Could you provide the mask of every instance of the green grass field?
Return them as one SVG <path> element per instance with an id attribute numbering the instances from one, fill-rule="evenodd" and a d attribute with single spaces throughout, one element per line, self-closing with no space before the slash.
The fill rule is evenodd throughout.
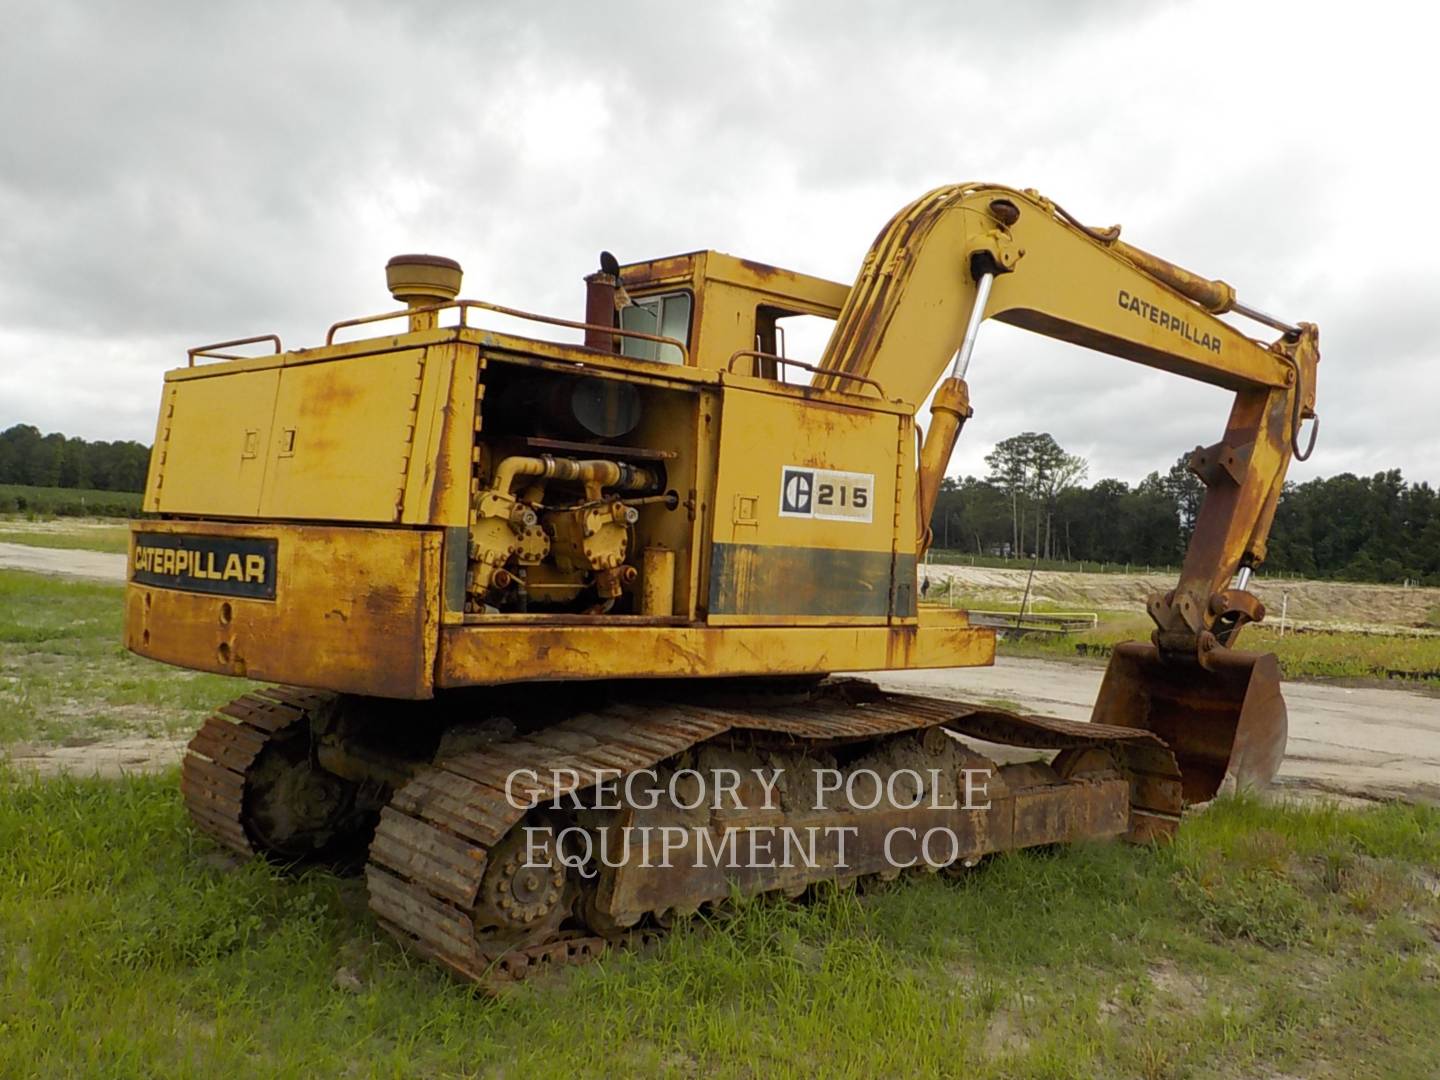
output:
<path id="1" fill-rule="evenodd" d="M 142 494 L 137 492 L 120 492 L 89 489 L 38 487 L 23 485 L 0 484 L 0 514 L 17 513 L 38 517 L 67 516 L 112 517 L 127 517 L 140 512 Z"/>
<path id="2" fill-rule="evenodd" d="M 1280 634 L 1273 625 L 1252 625 L 1244 629 L 1240 648 L 1277 654 L 1284 676 L 1293 679 L 1370 679 L 1413 678 L 1427 685 L 1440 684 L 1440 636 L 1312 632 Z M 1108 649 L 1118 642 L 1129 640 L 1148 641 L 1154 626 L 1145 614 L 1102 611 L 1096 629 L 1072 634 L 1037 633 L 1001 639 L 998 650 L 1005 655 L 1071 659 L 1088 656 L 1102 663 Z M 963 595 L 954 599 L 957 607 L 989 611 L 1019 612 L 1019 604 Z M 1027 605 L 1027 610 L 1042 613 L 1075 610 L 1075 605 L 1066 606 L 1043 602 Z"/>
<path id="3" fill-rule="evenodd" d="M 41 547 L 70 550 L 88 550 L 115 553 L 127 553 L 129 530 L 127 524 L 116 522 L 84 521 L 63 518 L 52 521 L 32 522 L 12 516 L 0 516 L 0 541 Z"/>
<path id="4" fill-rule="evenodd" d="M 119 781 L 38 778 L 0 770 L 0 1076 L 673 1076 L 956 1075 L 975 1077 L 1420 1077 L 1434 1074 L 1440 1044 L 1440 809 L 1390 804 L 1362 811 L 1229 800 L 1191 818 L 1170 848 L 1093 845 L 996 857 L 955 882 L 921 875 L 860 893 L 826 890 L 807 904 L 750 903 L 728 922 L 684 924 L 658 946 L 528 983 L 492 1001 L 404 953 L 367 915 L 362 881 L 313 870 L 296 876 L 259 862 L 239 864 L 189 828 L 174 772 Z M 179 734 L 249 684 L 152 665 L 120 650 L 120 588 L 0 571 L 0 744 L 121 733 Z"/>
<path id="5" fill-rule="evenodd" d="M 1276 654 L 1285 677 L 1295 679 L 1414 679 L 1426 685 L 1440 685 L 1440 636 L 1428 636 L 1309 632 L 1280 635 L 1274 627 L 1259 625 L 1245 628 L 1239 648 Z M 1106 650 L 1122 640 L 1148 640 L 1153 626 L 1145 616 L 1104 613 L 1096 630 L 1066 635 L 1033 634 L 1000 642 L 1000 651 L 1006 655 L 1071 658 L 1086 655 L 1103 659 Z"/>
<path id="6" fill-rule="evenodd" d="M 75 581 L 16 571 L 0 571 L 0 744 L 32 741 L 57 743 L 69 738 L 111 734 L 179 735 L 197 727 L 208 710 L 249 689 L 248 682 L 172 668 L 136 657 L 120 646 L 123 586 Z"/>
<path id="7" fill-rule="evenodd" d="M 1075 561 L 1058 559 L 1008 558 L 990 555 L 979 555 L 959 549 L 934 548 L 929 553 L 926 562 L 943 565 L 960 565 L 996 569 L 1006 569 L 1027 572 L 1033 568 L 1038 571 L 1054 571 L 1074 573 L 1138 574 L 1143 573 L 1175 573 L 1179 568 L 1154 564 Z"/>
<path id="8" fill-rule="evenodd" d="M 956 882 L 921 876 L 861 894 L 831 892 L 806 905 L 750 904 L 727 923 L 686 925 L 656 947 L 520 986 L 496 1001 L 479 996 L 402 953 L 366 916 L 361 882 L 314 871 L 293 878 L 262 864 L 232 865 L 186 825 L 172 775 L 121 782 L 5 779 L 0 822 L 0 1074 L 108 1076 L 762 1075 L 962 1075 L 973 1077 L 1236 1077 L 1301 1075 L 1425 1077 L 1440 1058 L 1440 910 L 1440 812 L 1396 805 L 1358 813 L 1227 802 L 1194 819 L 1174 846 L 1153 851 L 1116 844 L 998 857 Z"/>

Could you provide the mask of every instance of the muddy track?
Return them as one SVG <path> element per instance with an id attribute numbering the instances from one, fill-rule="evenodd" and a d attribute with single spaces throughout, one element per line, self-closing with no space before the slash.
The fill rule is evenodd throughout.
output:
<path id="1" fill-rule="evenodd" d="M 404 946 L 491 990 L 553 966 L 586 962 L 608 949 L 647 941 L 679 913 L 726 901 L 736 883 L 670 869 L 648 880 L 603 870 L 597 885 L 588 885 L 556 856 L 534 863 L 526 821 L 548 836 L 557 812 L 544 804 L 592 787 L 600 776 L 670 768 L 693 753 L 740 755 L 753 762 L 819 763 L 837 745 L 860 755 L 852 760 L 892 768 L 913 753 L 940 767 L 931 775 L 955 776 L 960 764 L 980 766 L 999 788 L 1000 811 L 968 814 L 974 846 L 952 856 L 966 866 L 986 852 L 1102 835 L 1145 841 L 1173 834 L 1181 806 L 1179 772 L 1170 751 L 1149 731 L 1003 714 L 992 709 L 906 695 L 883 695 L 851 681 L 812 698 L 720 704 L 630 702 L 617 704 L 426 765 L 418 763 L 373 823 L 366 877 L 372 913 Z M 190 743 L 181 773 L 185 802 L 198 828 L 241 854 L 276 854 L 263 825 L 265 754 L 281 751 L 315 711 L 330 709 L 335 696 L 275 687 L 245 695 L 213 714 Z M 1079 771 L 1069 784 L 1034 765 L 994 773 L 994 765 L 942 730 L 1026 749 L 1056 750 Z M 832 874 L 791 867 L 762 871 L 743 891 L 793 895 Z M 877 832 L 901 821 L 941 820 L 923 810 L 862 815 L 837 806 L 845 820 L 871 819 Z M 867 861 L 839 862 L 838 880 L 852 882 L 886 871 L 872 850 Z M 781 807 L 765 808 L 783 822 L 815 811 L 783 794 Z M 532 778 L 522 799 L 510 790 L 517 769 Z M 706 817 L 702 828 L 730 828 Z"/>

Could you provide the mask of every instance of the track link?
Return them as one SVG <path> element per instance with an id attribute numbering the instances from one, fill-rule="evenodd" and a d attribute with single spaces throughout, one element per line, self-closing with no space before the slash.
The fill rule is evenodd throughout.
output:
<path id="1" fill-rule="evenodd" d="M 591 784 L 598 769 L 627 773 L 654 765 L 730 730 L 777 736 L 799 747 L 851 743 L 940 726 L 991 741 L 1078 753 L 1099 747 L 1116 753 L 1132 771 L 1132 810 L 1147 821 L 1131 839 L 1149 839 L 1171 833 L 1180 811 L 1178 770 L 1163 743 L 1148 731 L 1016 716 L 954 702 L 897 694 L 878 694 L 859 702 L 842 696 L 757 710 L 678 704 L 628 704 L 574 717 L 542 730 L 435 763 L 398 790 L 382 812 L 366 870 L 372 913 L 401 943 L 465 978 L 492 989 L 557 964 L 585 962 L 613 945 L 634 942 L 637 931 L 601 935 L 587 930 L 551 931 L 539 926 L 531 936 L 494 935 L 487 929 L 482 884 L 494 860 L 514 858 L 498 846 L 528 813 L 506 797 L 507 778 L 517 769 L 533 770 L 533 789 L 540 804 Z"/>
<path id="2" fill-rule="evenodd" d="M 462 978 L 488 985 L 518 979 L 556 963 L 583 962 L 601 954 L 610 943 L 602 936 L 581 934 L 534 942 L 499 940 L 487 948 L 476 913 L 480 889 L 493 849 L 527 812 L 507 798 L 506 781 L 515 769 L 534 769 L 541 802 L 579 786 L 552 783 L 556 771 L 572 770 L 579 778 L 599 770 L 633 771 L 653 765 L 732 727 L 732 719 L 674 707 L 645 712 L 623 706 L 598 714 L 582 714 L 534 734 L 447 759 L 415 776 L 381 813 L 366 872 L 372 912 L 382 924 L 415 951 L 438 962 Z"/>
<path id="3" fill-rule="evenodd" d="M 236 852 L 248 856 L 263 853 L 245 828 L 245 800 L 251 767 L 267 745 L 292 726 L 306 718 L 311 711 L 335 699 L 333 694 L 285 687 L 270 687 L 244 695 L 215 710 L 188 744 L 181 766 L 181 789 L 184 802 L 196 826 L 218 842 Z"/>

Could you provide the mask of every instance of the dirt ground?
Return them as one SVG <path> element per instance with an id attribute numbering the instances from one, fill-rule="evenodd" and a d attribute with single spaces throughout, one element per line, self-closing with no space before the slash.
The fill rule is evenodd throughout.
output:
<path id="1" fill-rule="evenodd" d="M 1429 614 L 1440 607 L 1440 589 L 1265 578 L 1253 578 L 1250 588 L 1268 608 L 1267 623 L 1278 623 L 1283 605 L 1289 623 L 1337 629 L 1412 629 L 1423 623 Z M 1031 591 L 1031 602 L 1087 609 L 1143 611 L 1148 595 L 1175 587 L 1173 574 L 1113 574 L 1036 571 Z M 1004 569 L 933 564 L 921 568 L 934 587 L 942 581 L 953 580 L 960 595 L 981 595 L 999 602 L 1019 603 L 1024 593 L 1028 571 L 1024 568 Z"/>
<path id="2" fill-rule="evenodd" d="M 1289 745 L 1277 783 L 1283 789 L 1367 799 L 1402 798 L 1440 804 L 1440 697 L 1400 689 L 1349 687 L 1333 684 L 1287 682 L 1283 688 L 1289 714 Z M 1014 703 L 1021 711 L 1087 720 L 1104 672 L 1092 666 L 1026 658 L 1000 657 L 993 668 L 891 672 L 873 676 L 885 688 L 952 699 Z"/>
<path id="3" fill-rule="evenodd" d="M 10 569 L 61 575 L 110 582 L 121 582 L 125 581 L 126 555 L 76 549 L 48 548 L 21 544 L 0 542 L 0 569 Z"/>
<path id="4" fill-rule="evenodd" d="M 162 771 L 179 762 L 187 740 L 136 736 L 126 736 L 117 738 L 75 739 L 58 746 L 19 744 L 0 749 L 0 757 L 16 767 L 34 771 L 45 777 L 65 773 L 82 776 L 99 776 L 112 779 L 127 775 Z"/>
<path id="5" fill-rule="evenodd" d="M 16 516 L 6 516 L 0 519 L 0 524 L 6 531 L 45 534 L 71 534 L 91 532 L 107 532 L 126 527 L 126 520 L 110 518 L 61 517 L 34 521 Z"/>
<path id="6" fill-rule="evenodd" d="M 1294 682 L 1286 684 L 1290 737 L 1288 752 L 1277 783 L 1281 790 L 1310 795 L 1327 794 L 1363 800 L 1394 798 L 1440 803 L 1440 698 L 1410 691 Z M 888 689 L 974 702 L 1004 702 L 1023 711 L 1086 720 L 1103 676 L 1099 668 L 1054 661 L 1001 657 L 993 668 L 892 672 L 870 676 Z M 5 752 L 12 764 L 50 775 L 63 772 L 110 777 L 161 770 L 178 762 L 185 740 L 132 737 L 75 741 L 58 747 L 17 745 Z"/>

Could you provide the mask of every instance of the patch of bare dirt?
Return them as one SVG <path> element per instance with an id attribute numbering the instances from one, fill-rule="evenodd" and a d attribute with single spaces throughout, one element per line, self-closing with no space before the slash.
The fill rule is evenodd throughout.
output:
<path id="1" fill-rule="evenodd" d="M 991 1017 L 985 1032 L 982 1046 L 986 1056 L 991 1058 L 1005 1054 L 1020 1054 L 1028 1050 L 1030 1043 L 1024 1032 L 1022 1022 L 1006 1010 L 998 1010 Z"/>
<path id="2" fill-rule="evenodd" d="M 1148 970 L 1149 979 L 1158 994 L 1186 1012 L 1198 1012 L 1206 1001 L 1208 988 L 1203 978 L 1178 968 L 1168 961 L 1163 960 L 1150 966 Z"/>
<path id="3" fill-rule="evenodd" d="M 162 771 L 178 763 L 188 740 L 184 738 L 124 736 L 111 738 L 70 738 L 60 745 L 16 744 L 0 750 L 0 759 L 11 765 L 46 776 L 65 774 L 111 778 Z"/>
<path id="4" fill-rule="evenodd" d="M 30 545 L 0 542 L 0 568 L 20 570 L 111 582 L 125 581 L 127 559 L 125 555 L 87 550 L 35 547 Z"/>
<path id="5" fill-rule="evenodd" d="M 69 517 L 35 521 L 16 517 L 0 517 L 0 527 L 7 531 L 45 534 L 50 533 L 71 533 L 89 530 L 110 530 L 125 526 L 126 521 L 122 519 Z"/>

